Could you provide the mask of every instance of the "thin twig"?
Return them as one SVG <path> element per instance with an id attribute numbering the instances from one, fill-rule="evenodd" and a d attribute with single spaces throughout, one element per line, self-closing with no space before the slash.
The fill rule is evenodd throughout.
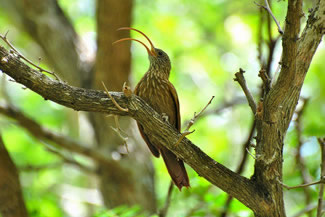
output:
<path id="1" fill-rule="evenodd" d="M 235 76 L 234 81 L 237 81 L 240 85 L 243 90 L 248 101 L 249 105 L 251 108 L 254 115 L 256 114 L 256 104 L 246 84 L 246 81 L 243 75 L 243 74 L 245 71 L 244 70 L 240 68 L 239 71 L 240 72 L 235 73 Z"/>
<path id="2" fill-rule="evenodd" d="M 318 142 L 320 146 L 321 152 L 321 179 L 324 179 L 325 177 L 325 136 L 323 139 L 319 138 L 318 137 Z M 318 198 L 317 215 L 317 217 L 321 217 L 322 215 L 323 196 L 324 194 L 324 181 L 320 186 Z"/>
<path id="3" fill-rule="evenodd" d="M 49 142 L 54 143 L 63 148 L 70 151 L 90 158 L 95 161 L 110 165 L 111 164 L 115 164 L 115 161 L 113 161 L 108 158 L 101 153 L 93 149 L 85 147 L 85 146 L 66 137 L 57 134 L 43 127 L 38 123 L 32 119 L 28 117 L 23 113 L 17 109 L 13 107 L 7 106 L 0 104 L 0 113 L 17 121 L 20 126 L 24 128 L 33 136 L 41 140 L 44 140 Z"/>
<path id="4" fill-rule="evenodd" d="M 269 6 L 268 0 L 265 0 L 265 6 L 260 4 L 256 2 L 254 2 L 257 6 L 261 7 L 268 11 L 268 12 L 272 17 L 276 24 L 278 28 L 278 31 L 282 36 L 283 32 L 283 31 L 280 25 Z"/>
<path id="5" fill-rule="evenodd" d="M 111 95 L 105 85 L 103 81 L 102 80 L 102 84 L 104 88 L 106 93 L 111 99 L 115 106 L 121 111 L 128 112 L 128 108 L 122 108 Z"/>
<path id="6" fill-rule="evenodd" d="M 301 121 L 304 111 L 307 106 L 309 99 L 307 98 L 302 98 L 301 103 L 302 103 L 301 108 L 296 111 L 296 119 L 294 123 L 296 134 L 297 132 L 297 137 L 298 143 L 296 149 L 295 162 L 299 169 L 300 174 L 302 178 L 303 183 L 307 183 L 311 182 L 311 178 L 308 171 L 301 153 L 301 148 L 304 142 L 303 143 L 302 130 L 302 125 Z M 312 202 L 312 192 L 310 188 L 303 188 L 305 199 L 306 206 Z M 307 216 L 311 217 L 314 213 L 308 211 Z"/>
<path id="7" fill-rule="evenodd" d="M 258 76 L 262 79 L 263 83 L 263 86 L 265 94 L 267 94 L 269 92 L 270 88 L 271 80 L 267 74 L 266 70 L 265 69 L 261 69 L 259 72 Z"/>
<path id="8" fill-rule="evenodd" d="M 18 167 L 19 171 L 24 172 L 38 172 L 42 170 L 55 169 L 61 167 L 63 164 L 63 162 L 55 162 L 57 163 L 53 163 L 41 165 L 28 165 L 20 166 Z"/>
<path id="9" fill-rule="evenodd" d="M 246 152 L 247 151 L 249 155 L 251 155 L 252 158 L 256 160 L 257 159 L 256 156 L 255 156 L 250 152 L 248 148 L 246 148 Z"/>
<path id="10" fill-rule="evenodd" d="M 310 186 L 320 184 L 324 184 L 325 182 L 325 177 L 322 177 L 321 180 L 309 183 L 299 185 L 295 186 L 289 186 L 285 184 L 279 180 L 277 179 L 278 182 L 285 188 L 289 190 L 299 188 L 309 187 Z"/>
<path id="11" fill-rule="evenodd" d="M 205 117 L 210 115 L 214 115 L 218 114 L 227 109 L 230 108 L 234 107 L 234 106 L 243 104 L 247 101 L 245 97 L 239 97 L 231 99 L 231 101 L 224 100 L 218 107 L 214 108 L 212 108 L 208 109 L 197 118 L 196 122 L 201 119 Z M 192 120 L 185 121 L 186 124 L 184 125 L 190 124 L 188 123 Z"/>
<path id="12" fill-rule="evenodd" d="M 207 108 L 211 103 L 215 96 L 212 96 L 208 103 L 206 105 L 198 114 L 194 113 L 194 117 L 192 118 L 188 124 L 186 130 L 185 128 L 185 132 L 189 131 L 190 127 L 194 124 L 196 120 Z"/>
<path id="13" fill-rule="evenodd" d="M 120 128 L 119 119 L 118 121 L 118 116 L 116 115 L 114 115 L 115 125 L 116 123 L 116 128 L 115 128 L 111 126 L 111 129 L 113 129 L 119 137 L 122 140 L 127 152 L 128 153 L 129 153 L 128 144 L 127 145 L 128 136 L 126 132 L 125 132 Z M 120 133 L 125 133 L 123 134 L 127 135 L 127 137 L 125 137 Z"/>
<path id="14" fill-rule="evenodd" d="M 302 216 L 307 213 L 309 213 L 314 210 L 317 206 L 317 204 L 315 203 L 311 203 L 313 204 L 309 204 L 304 208 L 298 212 L 294 215 L 291 217 L 298 217 Z"/>
<path id="15" fill-rule="evenodd" d="M 76 161 L 72 159 L 65 156 L 65 155 L 58 151 L 53 147 L 47 145 L 46 148 L 46 150 L 56 155 L 61 158 L 64 162 L 78 167 L 81 170 L 87 173 L 94 174 L 96 174 L 95 170 Z"/>
<path id="16" fill-rule="evenodd" d="M 164 206 L 159 212 L 159 217 L 166 217 L 167 215 L 168 209 L 170 205 L 172 193 L 173 191 L 173 185 L 174 187 L 173 181 L 171 181 L 169 187 L 168 192 L 166 198 L 166 200 Z"/>
<path id="17" fill-rule="evenodd" d="M 178 140 L 175 144 L 176 145 L 178 145 L 184 138 L 185 137 L 190 134 L 194 132 L 196 130 L 190 131 L 189 130 L 193 125 L 198 117 L 204 112 L 211 103 L 215 96 L 212 96 L 208 103 L 206 105 L 198 114 L 194 113 L 194 117 L 190 120 L 186 128 L 179 139 Z"/>
<path id="18" fill-rule="evenodd" d="M 7 38 L 7 35 L 9 31 L 7 31 L 4 36 L 0 34 L 0 38 L 17 54 L 19 58 L 21 58 L 27 62 L 31 65 L 38 69 L 40 72 L 44 72 L 43 71 L 53 76 L 59 81 L 61 82 L 62 81 L 59 77 L 58 75 L 57 75 L 53 72 L 46 70 L 42 68 L 36 64 L 35 64 L 30 60 L 24 56 L 11 44 Z"/>

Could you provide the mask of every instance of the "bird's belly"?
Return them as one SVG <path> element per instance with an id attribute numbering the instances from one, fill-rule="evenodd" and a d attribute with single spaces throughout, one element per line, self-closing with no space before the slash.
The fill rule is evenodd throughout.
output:
<path id="1" fill-rule="evenodd" d="M 165 116 L 168 116 L 168 120 L 172 125 L 176 121 L 175 114 L 176 114 L 174 102 L 172 97 L 168 88 L 169 88 L 167 84 L 161 83 L 159 84 L 151 85 L 146 88 L 141 88 L 141 90 L 137 95 L 140 97 L 148 104 L 157 112 Z M 145 83 L 144 85 L 140 85 L 145 87 L 147 86 Z"/>

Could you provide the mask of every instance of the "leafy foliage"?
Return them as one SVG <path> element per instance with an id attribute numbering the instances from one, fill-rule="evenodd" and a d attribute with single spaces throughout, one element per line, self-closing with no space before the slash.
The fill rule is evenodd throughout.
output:
<path id="1" fill-rule="evenodd" d="M 247 83 L 256 98 L 259 93 L 260 80 L 257 76 L 260 66 L 257 58 L 258 54 L 257 47 L 260 15 L 259 8 L 251 2 L 242 1 L 174 0 L 160 0 L 156 1 L 138 0 L 135 3 L 133 26 L 142 30 L 149 35 L 155 45 L 168 53 L 172 62 L 171 80 L 179 93 L 183 125 L 207 103 L 212 95 L 216 96 L 208 115 L 195 123 L 194 127 L 197 131 L 188 137 L 214 159 L 235 170 L 242 156 L 241 147 L 247 138 L 253 117 L 249 108 L 246 104 L 235 105 L 218 113 L 211 112 L 213 109 L 243 95 L 237 84 L 233 82 L 234 73 L 240 67 L 246 70 Z M 28 208 L 32 216 L 54 217 L 61 216 L 77 216 L 72 213 L 78 208 L 79 216 L 85 216 L 93 209 L 97 211 L 95 217 L 119 217 L 146 216 L 140 207 L 121 206 L 108 211 L 100 211 L 104 206 L 96 199 L 89 198 L 89 192 L 82 197 L 84 190 L 95 190 L 91 180 L 86 181 L 88 177 L 76 167 L 65 164 L 54 168 L 29 172 L 22 171 L 21 179 Z M 303 114 L 301 125 L 303 142 L 301 153 L 311 180 L 318 180 L 320 176 L 320 163 L 319 148 L 316 137 L 325 135 L 325 86 L 324 63 L 325 51 L 323 42 L 317 53 L 307 75 L 301 96 L 311 99 Z M 12 82 L 1 83 L 1 89 L 7 93 L 14 104 L 46 127 L 75 138 L 79 138 L 78 132 L 68 132 L 69 126 L 80 121 L 64 108 L 48 101 Z M 192 188 L 173 193 L 169 216 L 185 216 L 190 212 L 195 216 L 215 216 L 222 212 L 227 195 L 201 178 L 188 167 Z M 8 149 L 18 167 L 30 166 L 49 165 L 59 162 L 60 158 L 44 149 L 48 145 L 31 137 L 11 120 L 0 116 L 0 129 Z M 95 26 L 95 6 L 93 1 L 59 0 L 60 4 L 80 35 L 87 40 L 90 47 L 94 47 L 96 37 Z M 284 182 L 291 186 L 302 183 L 300 172 L 295 160 L 298 140 L 296 130 L 293 122 L 286 137 L 284 157 Z M 8 14 L 0 9 L 0 33 L 10 30 L 9 37 L 19 49 L 35 60 L 40 54 L 38 48 L 23 31 L 15 28 L 11 23 Z M 169 177 L 161 159 L 154 159 L 157 177 L 156 189 L 159 207 L 164 206 L 169 182 Z M 135 43 L 132 48 L 133 62 L 132 73 L 134 84 L 139 80 L 148 67 L 147 53 Z M 302 189 L 285 192 L 288 215 L 292 215 L 306 206 Z M 234 216 L 252 216 L 251 212 L 238 201 L 233 201 L 229 212 Z M 273 10 L 280 23 L 284 24 L 286 5 L 285 1 L 274 1 Z M 62 185 L 78 186 L 77 198 L 64 198 Z M 281 43 L 277 42 L 272 68 L 272 77 L 277 69 L 281 56 Z M 253 160 L 249 159 L 244 173 L 248 178 L 253 172 Z M 317 202 L 317 186 L 309 187 L 311 194 L 311 202 Z M 263 42 L 268 41 L 267 30 L 265 25 L 262 30 Z M 262 42 L 262 57 L 267 59 L 267 46 Z M 272 33 L 275 38 L 278 34 L 276 26 L 272 24 Z M 139 34 L 132 33 L 132 37 L 141 39 Z M 1 79 L 8 80 L 5 76 L 1 74 Z M 2 91 L 0 98 L 5 97 Z M 86 159 L 75 159 L 80 162 Z"/>

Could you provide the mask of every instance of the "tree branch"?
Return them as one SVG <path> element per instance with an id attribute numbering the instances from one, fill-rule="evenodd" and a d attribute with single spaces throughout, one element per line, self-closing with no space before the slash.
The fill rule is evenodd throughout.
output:
<path id="1" fill-rule="evenodd" d="M 268 0 L 265 0 L 265 6 L 262 5 L 257 3 L 258 2 L 253 2 L 257 5 L 265 9 L 272 17 L 278 28 L 278 31 L 282 36 L 283 32 L 283 31 L 279 23 L 273 13 L 269 5 Z"/>
<path id="2" fill-rule="evenodd" d="M 233 79 L 238 82 L 243 90 L 245 94 L 250 107 L 251 107 L 252 111 L 255 116 L 256 112 L 256 104 L 246 84 L 246 81 L 243 75 L 243 74 L 245 71 L 240 68 L 239 71 L 240 72 L 235 73 L 235 77 L 237 78 Z"/>
<path id="3" fill-rule="evenodd" d="M 8 107 L 0 104 L 0 113 L 6 116 L 14 119 L 18 122 L 20 126 L 24 128 L 32 135 L 36 138 L 54 143 L 63 148 L 90 158 L 98 162 L 105 164 L 114 164 L 114 161 L 109 159 L 102 154 L 92 149 L 83 146 L 61 135 L 56 134 L 45 128 L 30 118 L 24 115 L 23 113 L 12 107 Z"/>
<path id="4" fill-rule="evenodd" d="M 155 144 L 165 146 L 194 169 L 198 174 L 240 201 L 255 212 L 257 212 L 262 209 L 267 209 L 268 204 L 262 193 L 257 188 L 252 181 L 235 173 L 212 159 L 185 137 L 178 146 L 173 146 L 181 135 L 170 125 L 163 120 L 162 117 L 137 96 L 125 97 L 123 93 L 117 92 L 110 92 L 115 101 L 124 108 L 128 108 L 129 112 L 125 112 L 118 109 L 103 91 L 88 90 L 67 85 L 54 80 L 47 77 L 43 74 L 29 67 L 15 56 L 11 54 L 4 48 L 0 46 L 0 59 L 5 58 L 8 60 L 4 63 L 0 61 L 0 70 L 9 75 L 19 83 L 24 85 L 45 98 L 53 101 L 70 108 L 77 110 L 108 113 L 123 116 L 131 116 L 140 123 L 144 128 L 146 133 L 150 132 L 151 138 Z"/>
<path id="5" fill-rule="evenodd" d="M 77 34 L 72 24 L 60 7 L 58 1 L 54 0 L 30 0 L 26 1 L 16 0 L 2 0 L 0 3 L 1 6 L 13 22 L 22 29 L 25 29 L 29 34 L 42 49 L 48 61 L 58 75 L 65 80 L 76 86 L 81 86 L 89 80 L 92 64 L 88 57 L 91 52 L 87 49 Z"/>

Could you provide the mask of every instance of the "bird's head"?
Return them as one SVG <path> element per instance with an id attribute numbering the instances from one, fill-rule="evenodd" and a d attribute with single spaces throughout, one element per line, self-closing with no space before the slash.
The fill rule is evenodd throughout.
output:
<path id="1" fill-rule="evenodd" d="M 133 30 L 138 32 L 144 36 L 149 42 L 151 47 L 151 49 L 145 44 L 141 41 L 133 38 L 125 38 L 118 40 L 113 43 L 114 44 L 124 41 L 132 40 L 137 42 L 143 45 L 146 49 L 147 50 L 150 63 L 150 68 L 156 70 L 154 71 L 159 71 L 166 72 L 169 77 L 169 73 L 171 69 L 171 63 L 168 55 L 162 50 L 154 47 L 153 43 L 152 42 L 142 31 L 129 27 L 123 27 L 118 29 L 118 31 L 121 30 Z"/>

